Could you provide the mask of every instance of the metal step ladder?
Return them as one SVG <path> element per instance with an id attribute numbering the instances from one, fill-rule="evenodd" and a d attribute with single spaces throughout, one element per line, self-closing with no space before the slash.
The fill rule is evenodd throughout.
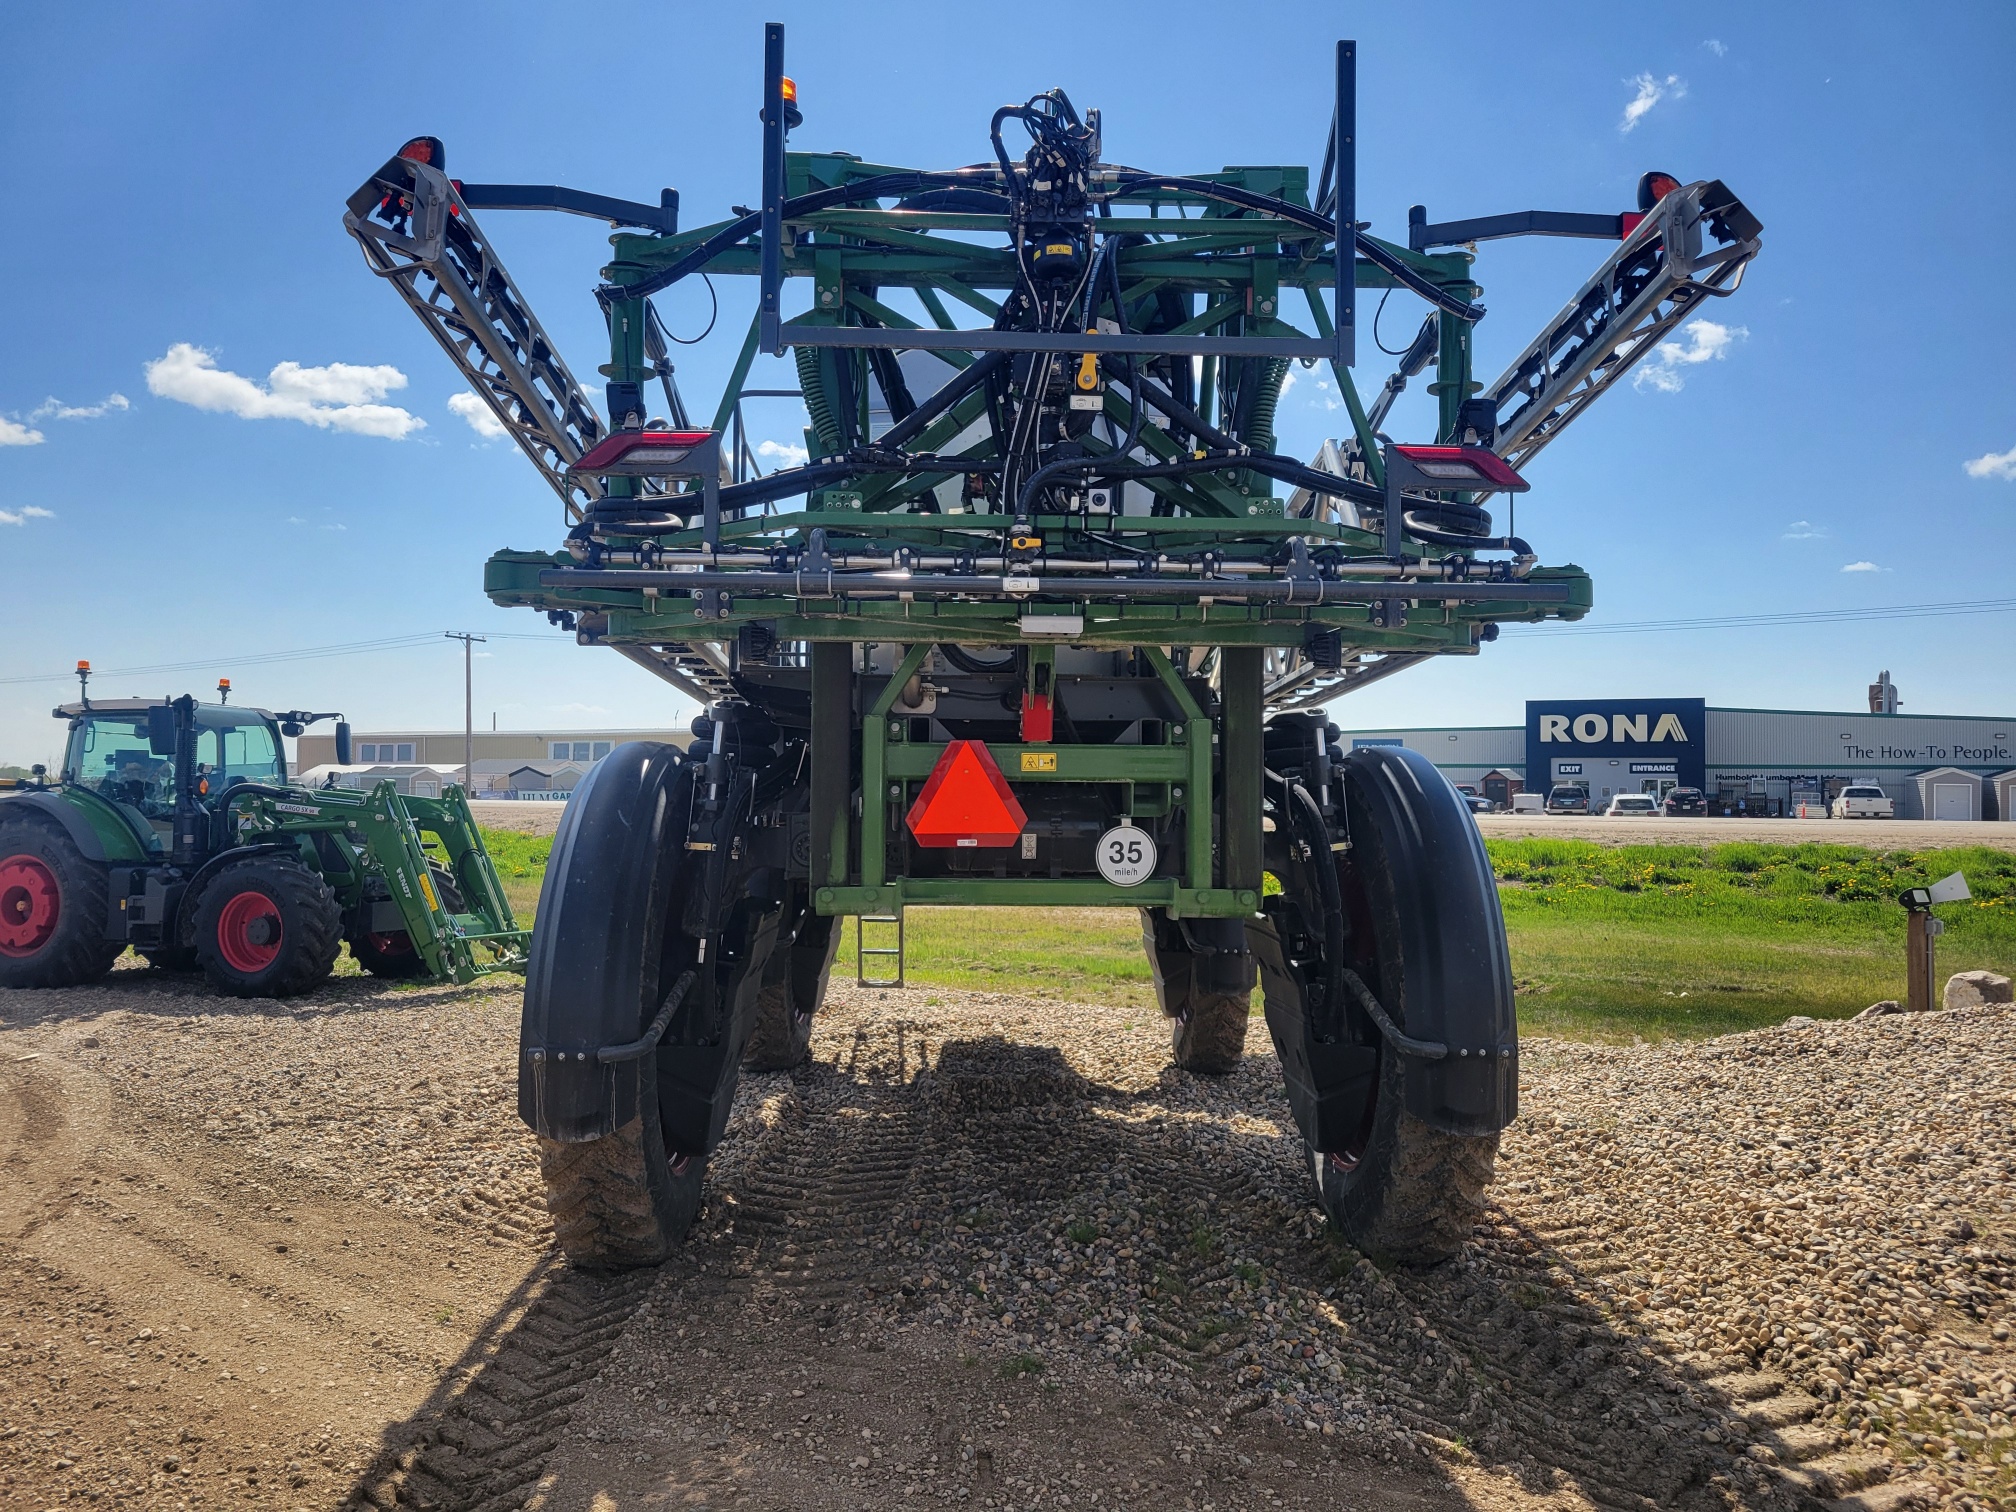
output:
<path id="1" fill-rule="evenodd" d="M 663 642 L 650 644 L 612 643 L 613 650 L 696 699 L 705 707 L 720 703 L 740 703 L 744 701 L 735 686 L 726 663 L 715 644 L 702 642 L 687 643 Z"/>
<path id="2" fill-rule="evenodd" d="M 905 985 L 904 966 L 904 919 L 901 911 L 890 915 L 856 915 L 857 986 L 867 988 L 899 988 Z M 894 958 L 895 974 L 893 978 L 870 978 L 868 971 L 869 957 Z M 866 931 L 871 924 L 886 932 L 879 936 L 886 941 L 889 937 L 885 930 L 894 927 L 894 944 L 869 945 Z"/>

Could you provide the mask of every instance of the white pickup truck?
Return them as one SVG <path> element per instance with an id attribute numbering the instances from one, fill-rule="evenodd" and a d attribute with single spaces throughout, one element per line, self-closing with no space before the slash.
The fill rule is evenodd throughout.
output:
<path id="1" fill-rule="evenodd" d="M 1881 787 L 1871 784 L 1854 784 L 1842 789 L 1830 805 L 1830 816 L 1837 819 L 1861 818 L 1878 819 L 1894 818 L 1894 802 Z"/>

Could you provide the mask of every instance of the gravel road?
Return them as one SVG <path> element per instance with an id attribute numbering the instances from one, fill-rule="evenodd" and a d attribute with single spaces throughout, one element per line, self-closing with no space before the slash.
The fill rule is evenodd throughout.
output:
<path id="1" fill-rule="evenodd" d="M 573 1272 L 550 1253 L 531 1148 L 510 1109 L 515 993 L 338 982 L 295 1005 L 220 1003 L 182 981 L 133 968 L 90 990 L 0 994 L 0 1350 L 0 1505 L 491 1509 L 983 1507 L 1778 1508 L 2016 1507 L 2016 1349 L 2009 1340 L 2016 1261 L 2016 1058 L 2008 1009 L 1782 1028 L 1693 1045 L 1613 1047 L 1528 1042 L 1521 1121 L 1509 1135 L 1488 1218 L 1465 1258 L 1427 1273 L 1381 1273 L 1325 1232 L 1311 1211 L 1270 1053 L 1219 1082 L 1174 1072 L 1159 1022 L 1116 1009 L 938 990 L 834 993 L 806 1069 L 746 1079 L 692 1244 L 659 1271 L 610 1278 Z"/>

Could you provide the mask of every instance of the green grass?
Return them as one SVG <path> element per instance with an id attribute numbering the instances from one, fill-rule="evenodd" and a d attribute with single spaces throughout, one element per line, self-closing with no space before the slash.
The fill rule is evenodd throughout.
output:
<path id="1" fill-rule="evenodd" d="M 1156 999 L 1141 943 L 1138 916 L 1134 910 L 920 907 L 907 910 L 905 924 L 906 976 L 913 985 L 941 985 L 992 992 L 1106 1002 L 1152 1010 Z M 852 919 L 846 919 L 834 979 L 854 980 L 856 932 Z M 870 925 L 868 943 L 873 948 L 891 928 Z M 870 958 L 871 969 L 880 971 L 890 958 Z"/>
<path id="2" fill-rule="evenodd" d="M 1976 899 L 1939 910 L 1948 930 L 1939 943 L 1940 973 L 1983 967 L 2008 973 L 2016 962 L 2016 855 L 1981 847 L 1885 853 L 1844 845 L 1600 846 L 1590 842 L 1526 839 L 1487 842 L 1505 909 L 1523 1026 L 1528 1032 L 1600 1039 L 1697 1037 L 1778 1022 L 1795 1013 L 1837 1018 L 1903 992 L 1904 913 L 1894 900 L 1902 888 L 1962 870 Z"/>
<path id="3" fill-rule="evenodd" d="M 1884 852 L 1848 845 L 1607 846 L 1585 841 L 1528 838 L 1486 842 L 1501 886 L 1523 1028 L 1530 1033 L 1599 1040 L 1692 1038 L 1773 1024 L 1795 1014 L 1837 1018 L 1903 992 L 1904 915 L 1894 898 L 1901 888 L 1964 870 L 1976 899 L 1939 910 L 1948 930 L 1939 943 L 1940 974 L 1979 967 L 2016 975 L 2016 854 L 1981 847 Z M 909 983 L 1102 1002 L 1153 1012 L 1155 996 L 1132 910 L 915 908 L 906 916 L 907 972 Z M 522 923 L 531 918 L 550 840 L 486 829 L 485 837 Z M 855 926 L 845 920 L 836 981 L 854 977 Z"/>
<path id="4" fill-rule="evenodd" d="M 481 833 L 518 924 L 522 927 L 531 925 L 553 840 L 551 836 L 536 837 L 510 830 L 482 828 Z"/>

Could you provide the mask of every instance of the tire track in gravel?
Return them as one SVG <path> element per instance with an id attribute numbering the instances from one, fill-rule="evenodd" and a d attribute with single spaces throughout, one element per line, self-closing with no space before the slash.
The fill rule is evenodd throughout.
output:
<path id="1" fill-rule="evenodd" d="M 421 1508 L 439 1512 L 500 1512 L 521 1507 L 537 1488 L 586 1388 L 657 1279 L 654 1270 L 602 1276 L 572 1270 L 556 1259 L 546 1262 L 491 1320 L 490 1325 L 423 1409 L 394 1432 L 345 1502 L 348 1507 Z"/>
<path id="2" fill-rule="evenodd" d="M 1221 1403 L 1230 1419 L 1278 1402 L 1283 1384 L 1320 1366 L 1361 1387 L 1366 1412 L 1339 1430 L 1392 1433 L 1435 1454 L 1505 1468 L 1534 1490 L 1574 1491 L 1599 1506 L 1634 1509 L 1831 1506 L 1845 1512 L 1915 1506 L 1924 1488 L 1890 1484 L 1887 1459 L 1847 1448 L 1812 1419 L 1821 1403 L 1742 1359 L 1668 1355 L 1581 1297 L 1579 1283 L 1603 1272 L 1600 1238 L 1579 1226 L 1523 1230 L 1496 1209 L 1463 1260 L 1426 1273 L 1381 1273 L 1320 1228 L 1286 1119 L 1223 1114 L 1224 1102 L 1265 1111 L 1279 1099 L 1265 1052 L 1222 1084 L 1166 1073 L 1151 1087 L 1114 1087 L 1081 1075 L 1058 1050 L 987 1037 L 952 1041 L 923 1056 L 911 1078 L 844 1078 L 837 1067 L 800 1075 L 775 1133 L 747 1151 L 721 1241 L 741 1252 L 733 1288 L 768 1292 L 829 1322 L 913 1319 L 935 1300 L 941 1325 L 988 1328 L 1001 1350 L 1065 1352 L 1121 1363 L 1123 1380 L 1145 1377 Z M 1170 1243 L 1106 1243 L 1106 1254 L 1154 1255 L 1151 1282 L 1133 1306 L 1054 1312 L 991 1277 L 957 1282 L 974 1257 L 1055 1252 L 1058 1224 L 1075 1211 L 1106 1228 L 1121 1211 L 1140 1212 Z M 1268 1320 L 1270 1293 L 1332 1320 L 1285 1342 Z"/>

